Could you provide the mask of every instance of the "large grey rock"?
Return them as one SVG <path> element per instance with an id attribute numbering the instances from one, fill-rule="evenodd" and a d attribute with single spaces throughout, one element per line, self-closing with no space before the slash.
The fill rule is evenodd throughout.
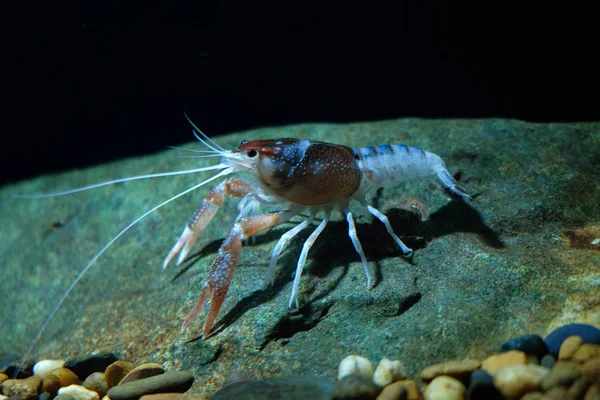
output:
<path id="1" fill-rule="evenodd" d="M 216 334 L 206 341 L 198 340 L 206 314 L 190 325 L 184 335 L 179 335 L 180 322 L 196 301 L 220 243 L 235 219 L 237 200 L 229 198 L 195 247 L 189 261 L 162 272 L 160 263 L 211 186 L 199 189 L 165 206 L 122 236 L 97 262 L 70 295 L 33 351 L 37 358 L 66 358 L 98 351 L 118 351 L 122 358 L 134 362 L 156 362 L 191 371 L 198 378 L 194 389 L 216 390 L 235 368 L 248 369 L 259 378 L 285 374 L 303 374 L 335 378 L 337 363 L 348 354 L 362 354 L 376 364 L 381 358 L 400 359 L 412 375 L 426 365 L 449 359 L 484 358 L 508 339 L 533 332 L 543 337 L 561 324 L 576 321 L 600 326 L 600 253 L 593 241 L 600 236 L 599 123 L 537 124 L 503 120 L 437 120 L 403 119 L 346 125 L 316 124 L 259 129 L 218 138 L 220 145 L 231 149 L 243 139 L 290 137 L 320 139 L 355 146 L 402 142 L 438 153 L 476 201 L 470 204 L 450 199 L 434 178 L 392 185 L 371 196 L 370 201 L 388 215 L 397 234 L 416 251 L 411 264 L 403 258 L 383 227 L 354 205 L 358 232 L 368 259 L 378 271 L 378 285 L 367 291 L 363 268 L 347 236 L 347 225 L 340 214 L 324 231 L 309 254 L 300 285 L 300 310 L 287 308 L 296 261 L 309 229 L 290 244 L 279 260 L 274 288 L 262 289 L 270 254 L 277 240 L 292 224 L 278 227 L 247 242 L 229 292 L 216 323 Z M 207 173 L 124 183 L 67 196 L 36 200 L 10 199 L 9 194 L 49 192 L 130 175 L 187 169 L 213 163 L 206 159 L 175 158 L 183 153 L 171 149 L 162 153 L 36 179 L 0 188 L 0 258 L 3 262 L 1 321 L 11 334 L 4 335 L 0 350 L 23 353 L 52 306 L 82 267 L 124 226 L 153 206 L 212 175 Z"/>

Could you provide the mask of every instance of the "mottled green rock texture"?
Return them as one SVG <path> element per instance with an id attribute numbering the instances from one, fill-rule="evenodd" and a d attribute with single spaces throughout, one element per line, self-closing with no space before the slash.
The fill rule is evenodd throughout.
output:
<path id="1" fill-rule="evenodd" d="M 204 313 L 180 335 L 180 323 L 196 300 L 220 244 L 236 217 L 237 200 L 230 199 L 195 246 L 195 251 L 182 265 L 162 271 L 161 262 L 210 188 L 205 186 L 161 208 L 126 233 L 103 254 L 70 294 L 31 353 L 36 358 L 63 358 L 98 351 L 111 351 L 132 362 L 160 362 L 168 369 L 189 369 L 195 376 L 194 390 L 217 389 L 226 379 L 259 378 L 283 374 L 314 375 L 335 379 L 337 363 L 348 354 L 363 354 L 375 364 L 383 357 L 402 360 L 412 375 L 428 364 L 450 359 L 483 358 L 513 336 L 529 333 L 544 335 L 567 321 L 600 324 L 600 183 L 600 123 L 535 124 L 509 120 L 438 120 L 404 119 L 352 124 L 310 124 L 265 128 L 218 137 L 218 143 L 231 149 L 242 140 L 287 137 L 315 139 L 357 147 L 400 142 L 439 154 L 475 201 L 468 204 L 450 195 L 434 177 L 392 185 L 370 194 L 369 201 L 387 214 L 397 234 L 416 252 L 412 260 L 406 260 L 382 226 L 355 203 L 357 230 L 369 261 L 377 269 L 378 283 L 368 291 L 364 271 L 347 235 L 347 225 L 339 213 L 311 250 L 299 290 L 300 309 L 287 309 L 296 262 L 309 229 L 293 241 L 280 257 L 274 287 L 263 287 L 270 255 L 277 239 L 301 217 L 248 241 L 211 338 L 201 340 Z M 122 183 L 70 195 L 45 199 L 13 199 L 10 195 L 50 192 L 132 175 L 193 168 L 218 162 L 214 159 L 177 158 L 181 151 L 169 150 L 161 153 L 35 179 L 1 188 L 0 196 L 2 280 L 2 338 L 0 352 L 24 354 L 41 324 L 71 281 L 102 247 L 127 224 L 157 204 L 212 175 L 208 173 Z M 202 149 L 197 141 L 187 147 Z"/>

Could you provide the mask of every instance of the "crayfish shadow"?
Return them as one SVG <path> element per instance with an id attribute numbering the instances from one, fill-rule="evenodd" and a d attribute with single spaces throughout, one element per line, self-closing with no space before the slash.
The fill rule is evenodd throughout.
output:
<path id="1" fill-rule="evenodd" d="M 468 232 L 477 234 L 489 245 L 496 248 L 505 247 L 495 233 L 485 225 L 480 215 L 473 207 L 458 199 L 450 202 L 429 216 L 428 220 L 422 220 L 415 212 L 397 208 L 389 209 L 386 214 L 394 231 L 403 242 L 414 251 L 423 249 L 436 238 L 458 232 Z M 360 260 L 348 235 L 348 226 L 345 220 L 330 222 L 311 249 L 308 256 L 311 260 L 309 267 L 304 269 L 303 276 L 309 275 L 324 279 L 340 266 L 345 270 L 324 288 L 321 286 L 317 294 L 304 299 L 303 305 L 313 303 L 325 297 L 334 290 L 348 274 L 349 265 Z M 209 337 L 217 334 L 236 322 L 240 317 L 250 310 L 271 300 L 293 280 L 297 262 L 303 243 L 312 231 L 308 229 L 299 234 L 288 246 L 279 259 L 274 284 L 260 288 L 241 300 L 215 324 Z M 410 264 L 414 264 L 412 258 L 404 257 L 403 252 L 387 232 L 385 227 L 377 218 L 363 222 L 366 218 L 357 218 L 356 225 L 357 233 L 368 261 L 377 263 L 375 286 L 382 281 L 381 269 L 378 264 L 380 260 L 391 257 L 398 257 Z M 221 239 L 210 243 L 190 258 L 189 262 L 178 275 L 182 274 L 199 259 L 210 253 L 216 253 L 223 239 Z M 289 228 L 281 226 L 256 237 L 256 244 L 260 244 L 275 241 Z M 250 248 L 253 244 L 250 240 L 245 246 Z M 268 259 L 264 264 L 268 267 Z M 302 297 L 303 291 L 298 294 Z"/>

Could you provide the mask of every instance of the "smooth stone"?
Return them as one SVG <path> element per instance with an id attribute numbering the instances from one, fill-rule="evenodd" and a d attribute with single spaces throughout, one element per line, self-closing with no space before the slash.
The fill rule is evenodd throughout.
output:
<path id="1" fill-rule="evenodd" d="M 384 387 L 396 381 L 406 378 L 405 368 L 401 362 L 402 361 L 396 360 L 392 361 L 387 358 L 383 358 L 379 363 L 375 370 L 373 377 L 373 382 L 379 386 Z"/>
<path id="2" fill-rule="evenodd" d="M 1 373 L 0 371 L 0 387 L 1 385 L 5 380 L 9 379 L 9 376 L 4 373 Z"/>
<path id="3" fill-rule="evenodd" d="M 582 343 L 593 344 L 600 344 L 600 329 L 592 325 L 577 323 L 565 325 L 556 329 L 547 336 L 544 340 L 548 348 L 548 350 L 556 359 L 560 350 L 561 345 L 565 339 L 571 336 L 580 336 L 582 340 Z"/>
<path id="4" fill-rule="evenodd" d="M 163 366 L 157 363 L 144 363 L 132 369 L 118 384 L 123 384 L 129 382 L 154 376 L 162 374 L 165 372 Z"/>
<path id="5" fill-rule="evenodd" d="M 62 367 L 51 371 L 50 375 L 56 376 L 58 378 L 60 387 L 66 387 L 72 385 L 80 385 L 81 381 L 78 375 L 68 368 Z"/>
<path id="6" fill-rule="evenodd" d="M 560 348 L 558 356 L 558 360 L 570 360 L 578 349 L 583 343 L 581 336 L 570 336 L 564 340 Z"/>
<path id="7" fill-rule="evenodd" d="M 60 381 L 58 377 L 55 375 L 51 374 L 49 375 L 43 379 L 42 384 L 42 392 L 47 392 L 51 394 L 53 396 L 55 396 L 58 391 L 61 387 Z"/>
<path id="8" fill-rule="evenodd" d="M 505 367 L 519 365 L 526 365 L 528 360 L 527 361 L 527 356 L 524 352 L 516 350 L 510 350 L 510 351 L 503 353 L 492 355 L 482 362 L 481 368 L 493 376 L 501 369 Z"/>
<path id="9" fill-rule="evenodd" d="M 466 392 L 465 386 L 457 379 L 447 376 L 438 376 L 431 381 L 425 390 L 425 400 L 463 400 Z"/>
<path id="10" fill-rule="evenodd" d="M 600 381 L 600 356 L 585 360 L 579 367 L 579 372 L 587 379 L 591 381 Z"/>
<path id="11" fill-rule="evenodd" d="M 107 394 L 112 400 L 136 400 L 143 395 L 150 394 L 173 392 L 185 392 L 192 386 L 194 379 L 190 372 L 186 371 L 175 371 L 143 379 L 129 382 L 112 387 Z"/>
<path id="12" fill-rule="evenodd" d="M 334 385 L 334 393 L 333 400 L 375 400 L 382 390 L 382 388 L 375 384 L 372 380 L 357 374 L 351 374 L 337 381 Z"/>
<path id="13" fill-rule="evenodd" d="M 580 377 L 569 387 L 568 391 L 569 395 L 568 399 L 574 399 L 576 400 L 583 399 L 585 393 L 591 384 L 592 382 L 584 377 Z"/>
<path id="14" fill-rule="evenodd" d="M 470 378 L 470 383 L 467 390 L 467 399 L 474 400 L 502 400 L 505 398 L 494 385 L 492 375 L 482 370 L 474 370 Z"/>
<path id="15" fill-rule="evenodd" d="M 63 394 L 58 395 L 53 399 L 56 400 L 79 400 L 71 394 L 67 393 L 63 393 Z"/>
<path id="16" fill-rule="evenodd" d="M 409 398 L 409 385 L 405 382 L 410 382 L 403 379 L 403 381 L 397 381 L 383 388 L 382 392 L 377 396 L 376 400 L 406 400 L 421 399 L 422 397 L 419 391 L 417 397 L 413 394 Z M 418 388 L 415 381 L 410 381 L 414 385 L 418 392 Z"/>
<path id="17" fill-rule="evenodd" d="M 402 400 L 391 396 L 395 395 L 398 396 L 403 396 L 403 393 L 406 392 L 406 400 L 423 400 L 423 395 L 420 389 L 415 380 L 400 380 L 389 385 L 384 388 L 376 400 Z"/>
<path id="18" fill-rule="evenodd" d="M 65 362 L 64 360 L 42 360 L 34 365 L 33 370 L 34 375 L 38 376 L 43 380 L 47 376 L 54 370 L 63 367 Z"/>
<path id="19" fill-rule="evenodd" d="M 105 376 L 105 380 L 110 387 L 117 386 L 125 376 L 131 372 L 135 368 L 135 364 L 122 360 L 118 360 L 108 366 L 104 372 Z"/>
<path id="20" fill-rule="evenodd" d="M 527 354 L 532 354 L 537 356 L 538 360 L 548 353 L 548 349 L 544 341 L 541 336 L 534 334 L 528 334 L 515 338 L 511 339 L 504 343 L 501 347 L 500 352 L 503 353 L 507 352 L 511 350 L 519 350 L 524 352 Z"/>
<path id="21" fill-rule="evenodd" d="M 540 365 L 546 368 L 551 369 L 553 368 L 556 363 L 556 359 L 551 354 L 547 354 L 541 359 L 540 364 Z"/>
<path id="22" fill-rule="evenodd" d="M 88 389 L 97 392 L 101 398 L 105 396 L 108 391 L 110 387 L 105 378 L 105 373 L 99 372 L 94 372 L 86 378 L 86 380 L 81 384 Z"/>
<path id="23" fill-rule="evenodd" d="M 600 356 L 600 345 L 592 344 L 582 344 L 573 355 L 571 359 L 573 361 L 579 362 L 583 362 L 595 357 Z"/>
<path id="24" fill-rule="evenodd" d="M 371 361 L 364 357 L 357 355 L 349 355 L 342 360 L 339 365 L 338 370 L 338 380 L 340 380 L 347 376 L 352 375 L 359 375 L 371 380 L 373 379 L 374 369 Z"/>
<path id="25" fill-rule="evenodd" d="M 494 384 L 502 394 L 511 399 L 519 398 L 529 392 L 538 391 L 540 387 L 542 379 L 549 373 L 549 370 L 541 366 L 529 365 L 515 365 L 503 368 L 498 371 L 494 377 Z"/>
<path id="26" fill-rule="evenodd" d="M 467 382 L 472 373 L 482 365 L 481 361 L 477 360 L 470 360 L 462 361 L 453 360 L 444 362 L 426 367 L 420 372 L 420 377 L 423 381 L 428 382 L 439 376 L 449 376 L 457 379 L 464 383 Z"/>
<path id="27" fill-rule="evenodd" d="M 108 366 L 118 360 L 114 354 L 110 352 L 102 352 L 86 356 L 75 357 L 66 361 L 64 367 L 70 369 L 83 381 L 90 375 L 95 372 L 104 372 Z"/>
<path id="28" fill-rule="evenodd" d="M 58 395 L 69 395 L 73 397 L 78 400 L 100 400 L 100 397 L 98 393 L 94 391 L 88 389 L 83 386 L 79 385 L 71 385 L 66 387 L 62 387 L 58 392 Z"/>
<path id="29" fill-rule="evenodd" d="M 580 375 L 577 363 L 568 361 L 558 361 L 554 367 L 550 371 L 543 379 L 541 383 L 541 389 L 544 391 L 548 391 L 557 386 L 562 386 L 569 387 Z"/>
<path id="30" fill-rule="evenodd" d="M 5 380 L 2 384 L 2 393 L 10 397 L 17 396 L 21 397 L 23 399 L 28 399 L 37 396 L 40 392 L 42 381 L 39 377 L 35 376 L 31 376 L 24 379 L 11 379 Z"/>
<path id="31" fill-rule="evenodd" d="M 314 400 L 330 400 L 333 398 L 334 384 L 329 380 L 320 377 L 312 376 L 278 376 L 260 380 L 244 381 L 230 384 L 215 392 L 211 400 L 228 400 L 232 399 L 243 400 L 270 399 L 303 400 L 309 399 Z"/>

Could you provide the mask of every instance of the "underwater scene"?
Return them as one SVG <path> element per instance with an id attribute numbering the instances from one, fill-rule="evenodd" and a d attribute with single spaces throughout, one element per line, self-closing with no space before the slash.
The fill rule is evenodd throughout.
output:
<path id="1" fill-rule="evenodd" d="M 238 199 L 229 195 L 181 264 L 160 268 L 186 223 L 218 181 L 211 182 L 151 213 L 121 236 L 97 260 L 69 294 L 31 349 L 41 325 L 77 274 L 123 228 L 153 207 L 217 174 L 212 171 L 119 183 L 71 194 L 47 198 L 10 198 L 16 194 L 50 193 L 129 176 L 191 169 L 216 165 L 218 158 L 177 158 L 186 151 L 174 148 L 154 155 L 125 159 L 96 167 L 45 176 L 2 188 L 2 258 L 7 276 L 0 282 L 2 293 L 19 292 L 18 303 L 4 306 L 2 319 L 12 330 L 2 341 L 5 396 L 40 396 L 47 377 L 30 393 L 8 375 L 26 354 L 28 360 L 20 374 L 25 379 L 35 360 L 68 360 L 100 353 L 103 363 L 72 379 L 81 385 L 93 371 L 108 379 L 110 367 L 119 362 L 119 378 L 97 393 L 117 398 L 174 391 L 207 398 L 341 398 L 344 391 L 367 391 L 374 398 L 464 398 L 468 389 L 507 399 L 556 387 L 566 390 L 577 382 L 583 392 L 597 379 L 600 315 L 600 212 L 596 204 L 600 194 L 597 167 L 600 157 L 599 123 L 539 124 L 507 120 L 435 120 L 407 119 L 347 124 L 305 124 L 258 129 L 221 136 L 213 141 L 225 149 L 235 149 L 243 141 L 286 137 L 325 141 L 357 148 L 386 143 L 416 145 L 440 156 L 472 200 L 450 193 L 433 175 L 389 183 L 366 194 L 367 202 L 385 214 L 400 240 L 415 252 L 407 258 L 382 223 L 356 202 L 349 205 L 367 262 L 375 271 L 375 284 L 369 290 L 363 266 L 349 236 L 345 216 L 338 210 L 313 244 L 300 279 L 296 305 L 289 306 L 297 261 L 305 241 L 323 218 L 322 213 L 283 250 L 276 265 L 273 284 L 266 282 L 271 252 L 283 234 L 306 220 L 306 212 L 243 241 L 243 248 L 225 300 L 207 339 L 202 336 L 208 307 L 180 333 L 181 322 L 196 302 L 222 243 L 238 216 Z M 114 394 L 118 381 L 142 363 L 152 376 L 187 371 L 170 389 L 153 389 L 133 395 Z M 563 339 L 577 342 L 563 366 L 569 375 L 548 384 Z M 198 140 L 184 147 L 194 150 L 207 150 Z M 238 172 L 241 178 L 257 179 L 252 172 Z M 281 397 L 260 397 L 267 391 L 280 393 Z M 520 143 L 506 152 L 506 141 Z M 451 392 L 435 397 L 431 391 Z"/>
<path id="2" fill-rule="evenodd" d="M 3 75 L 2 140 L 0 144 L 0 294 L 0 400 L 196 400 L 249 399 L 496 400 L 600 400 L 600 68 L 597 11 L 578 2 L 367 2 L 292 0 L 247 1 L 235 0 L 169 2 L 132 0 L 129 2 L 3 2 Z"/>

